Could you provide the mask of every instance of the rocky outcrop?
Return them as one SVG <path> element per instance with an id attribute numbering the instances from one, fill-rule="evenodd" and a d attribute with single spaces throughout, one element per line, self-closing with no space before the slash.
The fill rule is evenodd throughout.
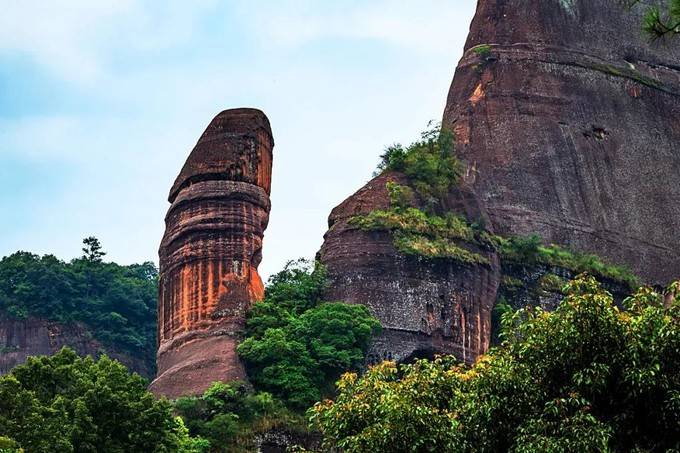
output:
<path id="1" fill-rule="evenodd" d="M 467 180 L 484 203 L 496 232 L 506 235 L 538 232 L 545 240 L 605 257 L 616 264 L 627 265 L 649 283 L 666 283 L 680 274 L 680 121 L 680 45 L 651 44 L 640 31 L 642 6 L 632 12 L 611 0 L 480 0 L 464 53 L 457 70 L 448 97 L 443 123 L 457 132 L 457 152 L 467 164 Z"/>
<path id="2" fill-rule="evenodd" d="M 463 56 L 452 83 L 443 118 L 443 127 L 456 133 L 458 154 L 466 168 L 459 192 L 450 194 L 449 210 L 466 215 L 472 223 L 482 216 L 489 231 L 505 236 L 539 233 L 545 241 L 604 257 L 612 263 L 630 267 L 648 283 L 665 283 L 680 274 L 680 124 L 680 47 L 653 46 L 641 36 L 641 12 L 631 11 L 610 0 L 480 0 Z M 350 217 L 390 206 L 384 183 L 395 175 L 377 177 L 333 210 L 319 258 L 328 268 L 331 281 L 328 298 L 367 305 L 386 327 L 373 346 L 373 360 L 386 357 L 401 360 L 434 351 L 452 353 L 469 362 L 489 347 L 491 312 L 498 293 L 514 305 L 523 301 L 552 309 L 559 299 L 559 281 L 572 275 L 564 269 L 532 268 L 500 263 L 497 255 L 487 252 L 489 266 L 408 257 L 395 250 L 388 232 L 364 232 L 346 222 Z M 530 289 L 517 292 L 511 287 L 518 282 Z"/>
<path id="3" fill-rule="evenodd" d="M 256 270 L 261 260 L 262 239 L 269 215 L 273 139 L 268 119 L 261 111 L 253 109 L 225 110 L 214 118 L 195 146 L 170 191 L 169 198 L 171 205 L 166 216 L 166 229 L 159 251 L 160 259 L 158 375 L 150 387 L 154 393 L 171 397 L 202 393 L 213 381 L 245 379 L 245 372 L 235 351 L 244 325 L 246 312 L 252 303 L 263 298 L 264 286 Z"/>
<path id="4" fill-rule="evenodd" d="M 26 319 L 16 319 L 0 313 L 0 375 L 8 373 L 12 368 L 25 362 L 28 356 L 43 355 L 53 355 L 65 346 L 72 348 L 80 355 L 97 357 L 104 353 L 126 365 L 129 369 L 149 378 L 153 376 L 153 372 L 141 355 L 137 356 L 106 347 L 96 340 L 88 328 L 80 323 L 70 323 L 66 324 L 34 317 L 30 317 Z"/>
<path id="5" fill-rule="evenodd" d="M 368 358 L 369 362 L 377 362 L 385 359 L 406 361 L 439 353 L 453 354 L 470 362 L 489 347 L 491 314 L 500 277 L 498 259 L 495 253 L 468 245 L 474 252 L 482 254 L 491 264 L 466 264 L 450 260 L 432 260 L 404 254 L 396 250 L 389 232 L 381 231 L 363 231 L 347 222 L 354 216 L 367 214 L 373 210 L 389 208 L 390 204 L 386 183 L 392 181 L 406 186 L 409 181 L 400 173 L 384 173 L 373 180 L 333 210 L 329 218 L 329 229 L 319 254 L 320 261 L 327 267 L 330 283 L 326 296 L 330 300 L 339 300 L 367 305 L 383 326 L 383 331 L 372 344 Z M 461 187 L 449 194 L 446 204 L 449 210 L 476 219 L 485 216 L 473 192 Z"/>

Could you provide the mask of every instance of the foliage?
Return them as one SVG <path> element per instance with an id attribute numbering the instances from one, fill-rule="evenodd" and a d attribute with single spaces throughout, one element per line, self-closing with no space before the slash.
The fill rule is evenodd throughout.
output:
<path id="1" fill-rule="evenodd" d="M 65 348 L 52 357 L 29 357 L 26 363 L 16 367 L 7 375 L 0 378 L 0 436 L 11 438 L 27 452 L 128 452 L 132 451 L 161 452 L 183 451 L 181 447 L 188 444 L 188 439 L 172 416 L 169 404 L 164 400 L 157 401 L 146 389 L 146 381 L 138 375 L 129 373 L 123 365 L 104 356 L 97 361 L 78 357 L 74 351 Z M 6 446 L 12 442 L 2 441 Z"/>
<path id="2" fill-rule="evenodd" d="M 51 255 L 40 256 L 25 252 L 17 252 L 0 260 L 0 310 L 15 318 L 35 316 L 67 323 L 76 321 L 84 323 L 96 338 L 106 345 L 137 354 L 141 350 L 151 370 L 155 367 L 155 353 L 156 311 L 158 287 L 158 272 L 154 264 L 149 262 L 124 266 L 113 263 L 104 263 L 101 259 L 104 254 L 97 238 L 86 238 L 84 256 L 66 263 Z"/>
<path id="3" fill-rule="evenodd" d="M 406 175 L 410 180 L 410 184 L 427 204 L 435 204 L 446 195 L 451 188 L 456 185 L 463 172 L 463 166 L 454 154 L 454 136 L 452 132 L 437 125 L 421 134 L 421 139 L 404 148 L 400 143 L 386 148 L 376 171 L 377 175 L 387 170 L 400 172 Z"/>
<path id="4" fill-rule="evenodd" d="M 676 36 L 680 34 L 680 0 L 664 0 L 663 7 L 655 6 L 648 7 L 645 14 L 643 22 L 643 30 L 653 39 L 659 39 L 665 36 Z M 632 6 L 639 4 L 641 0 L 627 0 L 631 7 Z"/>
<path id="5" fill-rule="evenodd" d="M 560 267 L 578 273 L 587 273 L 619 282 L 627 285 L 631 288 L 636 288 L 639 284 L 638 278 L 626 268 L 605 263 L 602 259 L 595 255 L 572 252 L 554 244 L 544 247 L 541 237 L 536 234 L 524 237 L 516 236 L 508 239 L 497 237 L 500 247 L 502 258 L 508 261 L 530 266 L 538 264 Z"/>
<path id="6" fill-rule="evenodd" d="M 273 398 L 271 394 L 264 392 L 255 392 L 242 382 L 234 382 L 228 383 L 216 382 L 200 396 L 180 398 L 174 402 L 174 409 L 186 422 L 189 432 L 193 437 L 188 437 L 195 443 L 200 442 L 200 451 L 223 452 L 252 451 L 252 441 L 255 434 L 280 425 L 303 429 L 304 421 L 298 416 L 287 411 L 281 403 Z"/>
<path id="7" fill-rule="evenodd" d="M 452 358 L 445 357 L 400 366 L 387 362 L 372 368 L 361 379 L 354 373 L 346 373 L 338 383 L 338 398 L 319 403 L 310 411 L 311 421 L 323 432 L 326 448 L 336 447 L 348 452 L 372 451 L 449 452 L 497 451 L 532 452 L 668 451 L 680 449 L 680 297 L 663 306 L 663 295 L 645 287 L 625 301 L 627 310 L 621 312 L 593 277 L 582 276 L 567 285 L 566 296 L 557 310 L 551 313 L 532 307 L 503 315 L 503 346 L 492 350 L 470 367 L 455 364 Z"/>
<path id="8" fill-rule="evenodd" d="M 333 390 L 333 383 L 343 371 L 358 368 L 363 361 L 371 338 L 381 327 L 364 305 L 353 305 L 335 302 L 322 302 L 322 295 L 326 284 L 325 269 L 317 264 L 313 265 L 303 260 L 295 262 L 289 262 L 283 271 L 273 276 L 269 281 L 264 301 L 256 304 L 248 315 L 246 338 L 238 348 L 238 353 L 245 363 L 251 380 L 256 388 L 266 391 L 283 400 L 288 407 L 295 409 L 305 409 Z"/>
<path id="9" fill-rule="evenodd" d="M 488 260 L 479 254 L 469 251 L 457 245 L 456 241 L 487 244 L 489 236 L 472 228 L 463 218 L 451 213 L 441 216 L 427 213 L 419 209 L 410 207 L 393 207 L 388 210 L 375 210 L 363 216 L 356 216 L 350 219 L 349 223 L 365 231 L 387 230 L 392 234 L 395 247 L 403 253 L 431 258 L 444 258 L 470 264 L 488 264 Z M 393 185 L 391 192 L 403 193 L 402 186 Z"/>

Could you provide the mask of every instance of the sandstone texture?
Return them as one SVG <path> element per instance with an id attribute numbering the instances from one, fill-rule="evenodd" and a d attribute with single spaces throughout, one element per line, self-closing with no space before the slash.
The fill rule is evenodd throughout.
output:
<path id="1" fill-rule="evenodd" d="M 77 323 L 66 324 L 34 317 L 18 320 L 0 313 L 0 375 L 8 373 L 12 368 L 25 362 L 28 356 L 43 355 L 53 355 L 65 346 L 72 348 L 81 356 L 89 355 L 95 357 L 104 353 L 126 365 L 130 370 L 148 378 L 153 377 L 153 372 L 148 366 L 143 357 L 117 351 L 103 346 L 100 342 L 93 338 L 92 334 L 84 325 Z"/>
<path id="2" fill-rule="evenodd" d="M 402 174 L 388 172 L 377 177 L 333 210 L 329 218 L 329 228 L 318 257 L 328 270 L 330 285 L 326 295 L 327 299 L 367 305 L 383 326 L 383 333 L 373 342 L 368 359 L 370 363 L 386 360 L 407 361 L 440 353 L 454 354 L 467 361 L 471 361 L 488 348 L 491 334 L 491 314 L 500 277 L 498 259 L 495 253 L 472 248 L 474 252 L 483 253 L 491 265 L 468 265 L 446 260 L 430 260 L 400 253 L 395 249 L 390 233 L 382 231 L 363 231 L 347 223 L 352 216 L 367 214 L 375 209 L 388 209 L 390 201 L 385 183 L 392 181 L 405 186 L 408 182 Z M 448 195 L 447 209 L 477 219 L 484 215 L 474 194 L 464 188 L 458 188 Z"/>
<path id="3" fill-rule="evenodd" d="M 480 0 L 464 53 L 456 71 L 447 102 L 442 124 L 456 131 L 458 141 L 457 152 L 468 166 L 467 181 L 483 201 L 496 232 L 504 235 L 538 233 L 547 241 L 598 255 L 635 270 L 646 282 L 664 284 L 680 274 L 680 45 L 652 43 L 641 33 L 641 16 L 649 0 L 631 12 L 612 0 Z"/>
<path id="4" fill-rule="evenodd" d="M 223 111 L 214 118 L 195 146 L 170 191 L 169 198 L 171 205 L 166 216 L 166 231 L 160 246 L 160 272 L 158 338 L 158 374 L 150 388 L 154 393 L 174 398 L 179 396 L 202 393 L 213 381 L 245 379 L 245 371 L 236 354 L 236 347 L 243 329 L 247 310 L 253 302 L 263 298 L 264 286 L 256 270 L 261 260 L 262 240 L 269 218 L 273 138 L 268 119 L 260 110 L 242 108 Z"/>
<path id="5" fill-rule="evenodd" d="M 460 188 L 449 196 L 449 209 L 475 222 L 482 218 L 489 232 L 506 236 L 539 233 L 546 242 L 601 256 L 609 262 L 631 268 L 647 283 L 664 284 L 680 275 L 680 73 L 680 47 L 649 42 L 641 33 L 641 14 L 649 0 L 631 12 L 612 0 L 480 0 L 463 56 L 456 71 L 444 111 L 442 126 L 456 132 L 456 151 L 466 168 Z M 514 306 L 530 303 L 553 309 L 561 297 L 555 282 L 574 276 L 567 270 L 543 266 L 535 269 L 501 262 L 498 254 L 482 250 L 491 265 L 472 265 L 406 256 L 395 250 L 389 232 L 365 232 L 347 223 L 350 217 L 390 206 L 385 184 L 390 179 L 406 184 L 403 175 L 387 173 L 377 177 L 333 210 L 318 258 L 328 267 L 330 280 L 329 299 L 366 304 L 386 329 L 372 346 L 371 361 L 387 358 L 405 360 L 438 352 L 453 353 L 469 363 L 490 346 L 492 310 L 499 296 Z M 619 299 L 629 289 L 605 282 Z"/>

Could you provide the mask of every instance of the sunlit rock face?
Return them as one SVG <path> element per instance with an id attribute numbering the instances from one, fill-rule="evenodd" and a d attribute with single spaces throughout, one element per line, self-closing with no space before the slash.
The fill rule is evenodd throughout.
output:
<path id="1" fill-rule="evenodd" d="M 454 76 L 444 115 L 444 125 L 457 131 L 459 153 L 468 166 L 467 179 L 487 209 L 495 231 L 502 234 L 539 233 L 548 241 L 602 256 L 617 264 L 627 265 L 651 283 L 665 283 L 680 274 L 680 96 L 680 47 L 675 43 L 650 43 L 641 31 L 641 15 L 649 1 L 630 11 L 614 0 L 480 0 L 464 53 Z"/>
<path id="2" fill-rule="evenodd" d="M 269 219 L 273 139 L 268 119 L 260 110 L 242 108 L 223 111 L 214 118 L 195 146 L 170 191 L 169 200 L 171 205 L 166 217 L 166 230 L 159 250 L 160 260 L 158 376 L 151 386 L 153 393 L 170 397 L 202 393 L 213 381 L 245 379 L 245 371 L 236 354 L 236 348 L 243 330 L 246 313 L 252 303 L 263 298 L 265 288 L 257 271 L 261 258 L 263 234 Z"/>

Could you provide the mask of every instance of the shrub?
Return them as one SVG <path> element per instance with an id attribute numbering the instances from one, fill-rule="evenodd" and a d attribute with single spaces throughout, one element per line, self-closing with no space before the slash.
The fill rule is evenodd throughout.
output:
<path id="1" fill-rule="evenodd" d="M 371 337 L 380 330 L 380 325 L 364 305 L 353 305 L 336 302 L 322 302 L 322 294 L 326 285 L 325 270 L 319 264 L 313 265 L 303 260 L 287 263 L 285 269 L 272 277 L 267 286 L 265 300 L 255 305 L 248 315 L 246 337 L 237 350 L 246 365 L 250 379 L 257 388 L 269 392 L 295 410 L 303 410 L 325 395 L 332 394 L 333 384 L 343 371 L 358 368 L 363 362 Z"/>
<path id="2" fill-rule="evenodd" d="M 318 403 L 310 413 L 311 422 L 323 432 L 325 448 L 339 448 L 347 452 L 373 451 L 418 452 L 436 451 L 457 452 L 504 451 L 517 452 L 542 451 L 568 452 L 631 451 L 674 451 L 680 447 L 680 300 L 677 296 L 665 307 L 662 294 L 645 287 L 625 301 L 628 311 L 620 311 L 609 294 L 591 277 L 582 276 L 567 285 L 565 299 L 553 313 L 530 307 L 503 315 L 502 345 L 481 358 L 471 367 L 460 365 L 450 356 L 403 366 L 388 361 L 372 368 L 363 376 L 348 372 L 338 381 L 338 398 Z"/>

